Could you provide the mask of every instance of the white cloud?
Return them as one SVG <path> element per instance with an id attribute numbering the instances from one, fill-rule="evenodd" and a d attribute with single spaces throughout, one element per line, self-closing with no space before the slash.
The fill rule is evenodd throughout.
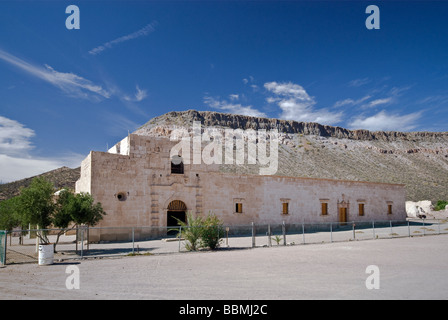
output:
<path id="1" fill-rule="evenodd" d="M 351 87 L 359 87 L 364 85 L 370 82 L 370 79 L 368 78 L 364 78 L 360 79 L 356 79 L 349 82 L 348 85 Z"/>
<path id="2" fill-rule="evenodd" d="M 140 89 L 138 85 L 136 87 L 136 92 L 134 96 L 135 97 L 130 97 L 126 95 L 123 98 L 124 100 L 129 101 L 139 102 L 146 98 L 147 96 L 147 91 L 145 90 Z"/>
<path id="3" fill-rule="evenodd" d="M 269 82 L 264 84 L 264 87 L 269 91 L 274 93 L 278 95 L 295 97 L 293 98 L 298 99 L 299 99 L 303 101 L 309 101 L 310 103 L 314 103 L 314 99 L 308 95 L 304 88 L 298 84 L 294 84 L 290 82 L 286 83 Z"/>
<path id="4" fill-rule="evenodd" d="M 94 48 L 89 51 L 89 54 L 94 55 L 96 55 L 102 52 L 107 49 L 109 49 L 118 44 L 134 39 L 144 36 L 146 36 L 153 32 L 155 29 L 156 24 L 157 26 L 157 21 L 152 22 L 141 29 L 137 31 L 121 37 L 115 39 L 111 41 L 105 43 L 99 46 Z"/>
<path id="5" fill-rule="evenodd" d="M 51 66 L 45 65 L 48 71 L 45 75 L 46 80 L 67 93 L 71 94 L 77 97 L 81 97 L 88 98 L 88 92 L 95 93 L 104 97 L 105 98 L 111 98 L 111 93 L 100 86 L 94 84 L 90 81 L 72 73 L 62 73 L 55 70 Z"/>
<path id="6" fill-rule="evenodd" d="M 81 98 L 100 98 L 97 96 L 101 96 L 108 99 L 112 94 L 107 90 L 103 89 L 102 87 L 91 82 L 91 81 L 72 73 L 68 73 L 58 72 L 48 65 L 45 65 L 45 68 L 31 64 L 23 60 L 4 51 L 0 50 L 0 59 L 14 66 L 15 66 L 31 75 L 47 82 L 59 88 L 70 95 Z"/>
<path id="7" fill-rule="evenodd" d="M 352 105 L 352 106 L 361 104 L 362 103 L 367 100 L 372 96 L 368 95 L 356 100 L 354 100 L 350 98 L 338 101 L 334 104 L 334 107 L 339 107 L 347 105 Z"/>
<path id="8" fill-rule="evenodd" d="M 204 99 L 204 103 L 213 108 L 228 112 L 234 114 L 244 115 L 258 117 L 267 117 L 267 115 L 266 114 L 255 109 L 251 106 L 244 106 L 240 104 L 236 104 L 230 103 L 224 100 L 217 100 L 211 97 L 205 97 Z"/>
<path id="9" fill-rule="evenodd" d="M 80 166 L 81 162 L 85 157 L 85 155 L 73 154 L 68 157 L 64 156 L 60 158 L 30 158 L 0 154 L 0 166 L 3 170 L 0 170 L 0 182 L 5 183 L 10 182 L 34 176 L 65 166 L 72 168 Z"/>
<path id="10" fill-rule="evenodd" d="M 388 114 L 383 110 L 372 116 L 363 118 L 359 117 L 355 118 L 348 126 L 352 129 L 366 129 L 372 131 L 409 131 L 415 129 L 417 126 L 417 122 L 420 118 L 422 112 L 411 113 L 406 115 L 392 114 Z"/>
<path id="11" fill-rule="evenodd" d="M 275 97 L 269 97 L 265 100 L 269 103 L 276 103 L 282 111 L 280 115 L 281 119 L 309 122 L 317 122 L 323 124 L 333 124 L 341 121 L 343 113 L 341 112 L 332 112 L 326 109 L 320 109 L 316 110 L 314 107 L 316 103 L 313 97 L 309 96 L 305 89 L 301 86 L 290 82 L 286 83 L 269 82 L 264 84 L 265 89 L 275 94 Z"/>
<path id="12" fill-rule="evenodd" d="M 365 106 L 370 107 L 375 107 L 379 105 L 387 104 L 392 102 L 393 98 L 392 97 L 388 97 L 390 98 L 377 99 L 370 102 Z"/>
<path id="13" fill-rule="evenodd" d="M 249 78 L 243 78 L 242 80 L 245 85 L 249 83 L 249 82 L 252 83 L 254 82 L 254 77 L 252 76 L 247 77 Z"/>
<path id="14" fill-rule="evenodd" d="M 0 173 L 0 179 L 3 183 L 10 182 L 34 176 L 60 167 L 59 163 L 51 161 L 45 160 L 40 160 L 23 158 L 15 157 L 7 156 L 9 155 L 0 154 L 0 165 L 2 169 Z"/>
<path id="15" fill-rule="evenodd" d="M 9 182 L 33 176 L 39 174 L 64 166 L 73 167 L 77 167 L 85 156 L 80 154 L 72 153 L 56 157 L 40 158 L 32 157 L 29 153 L 33 148 L 30 139 L 35 136 L 35 132 L 17 121 L 0 116 L 0 181 L 5 182 Z"/>
<path id="16" fill-rule="evenodd" d="M 0 154 L 15 155 L 24 153 L 33 148 L 29 139 L 35 135 L 34 131 L 26 127 L 22 124 L 14 120 L 12 120 L 2 116 L 0 116 Z"/>

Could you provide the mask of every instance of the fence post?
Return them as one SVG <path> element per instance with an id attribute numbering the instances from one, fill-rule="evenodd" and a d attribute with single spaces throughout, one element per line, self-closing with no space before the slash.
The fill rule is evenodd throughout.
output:
<path id="1" fill-rule="evenodd" d="M 178 238 L 179 236 L 178 247 L 178 252 L 181 252 L 181 238 L 182 226 L 180 226 L 179 229 L 179 233 Z"/>
<path id="2" fill-rule="evenodd" d="M 8 231 L 5 231 L 5 239 L 4 252 L 3 256 L 4 262 L 3 262 L 5 266 L 6 264 L 7 248 L 7 237 Z"/>
<path id="3" fill-rule="evenodd" d="M 436 220 L 438 221 L 438 234 L 440 234 L 440 220 Z"/>
<path id="4" fill-rule="evenodd" d="M 330 242 L 332 243 L 333 242 L 332 233 L 332 222 L 330 222 Z"/>
<path id="5" fill-rule="evenodd" d="M 423 223 L 423 236 L 425 236 L 425 221 L 426 220 L 422 219 Z"/>
<path id="6" fill-rule="evenodd" d="M 270 224 L 268 224 L 268 233 L 267 231 L 268 237 L 268 246 L 270 247 L 272 246 L 271 237 L 271 233 Z"/>
<path id="7" fill-rule="evenodd" d="M 252 227 L 252 248 L 254 248 L 256 244 L 255 241 L 255 227 L 254 222 L 251 223 Z"/>
<path id="8" fill-rule="evenodd" d="M 134 249 L 135 243 L 134 238 L 135 240 L 134 233 L 134 227 L 132 227 L 132 254 L 134 254 Z"/>
<path id="9" fill-rule="evenodd" d="M 410 223 L 408 219 L 407 223 L 408 221 L 408 236 L 411 237 L 410 228 Z"/>
<path id="10" fill-rule="evenodd" d="M 375 239 L 375 230 L 374 221 L 372 221 L 372 225 L 373 235 L 373 239 Z"/>
<path id="11" fill-rule="evenodd" d="M 85 227 L 81 226 L 81 259 L 83 259 L 83 251 L 84 235 L 84 228 Z"/>
<path id="12" fill-rule="evenodd" d="M 36 237 L 35 248 L 35 252 L 38 253 L 39 251 L 39 241 L 40 243 L 38 234 L 39 230 L 39 225 L 37 225 L 36 228 Z"/>
<path id="13" fill-rule="evenodd" d="M 89 225 L 86 226 L 87 230 L 87 240 L 86 238 L 87 242 L 87 251 L 91 250 L 90 249 L 90 240 L 89 242 L 90 238 L 90 229 Z"/>
<path id="14" fill-rule="evenodd" d="M 392 224 L 392 220 L 390 220 L 390 224 L 391 238 L 393 238 L 393 231 Z"/>
<path id="15" fill-rule="evenodd" d="M 283 241 L 284 246 L 286 246 L 286 230 L 285 221 L 283 221 L 282 225 Z"/>
<path id="16" fill-rule="evenodd" d="M 302 224 L 302 236 L 303 244 L 305 244 L 305 235 L 304 230 L 305 230 L 303 221 Z"/>
<path id="17" fill-rule="evenodd" d="M 356 240 L 355 231 L 355 222 L 353 221 L 352 225 L 353 235 L 353 239 Z"/>
<path id="18" fill-rule="evenodd" d="M 7 236 L 8 232 L 5 230 L 6 231 L 2 231 L 4 230 L 0 231 L 0 250 L 1 248 L 2 252 L 0 252 L 0 264 L 1 266 L 5 266 L 6 264 L 6 255 L 7 249 L 6 251 L 7 241 Z M 2 246 L 3 242 L 5 244 Z"/>

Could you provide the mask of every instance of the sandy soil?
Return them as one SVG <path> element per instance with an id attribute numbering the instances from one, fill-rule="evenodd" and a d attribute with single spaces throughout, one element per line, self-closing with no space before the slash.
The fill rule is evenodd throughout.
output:
<path id="1" fill-rule="evenodd" d="M 287 300 L 292 299 L 448 299 L 448 235 L 321 244 L 315 244 L 265 248 L 225 250 L 214 252 L 182 253 L 128 257 L 95 259 L 56 263 L 48 267 L 35 264 L 9 265 L 0 269 L 0 299 L 167 299 L 171 300 L 184 299 L 192 300 L 251 299 Z M 370 265 L 378 266 L 380 273 L 380 288 L 368 290 L 365 283 L 368 276 L 365 269 Z M 67 289 L 66 280 L 74 274 L 66 273 L 68 267 L 75 265 L 79 271 L 79 289 Z"/>

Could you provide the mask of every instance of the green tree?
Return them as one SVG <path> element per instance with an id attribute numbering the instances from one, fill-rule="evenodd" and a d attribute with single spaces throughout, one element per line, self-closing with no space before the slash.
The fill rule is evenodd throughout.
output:
<path id="1" fill-rule="evenodd" d="M 55 207 L 53 200 L 54 190 L 53 184 L 47 180 L 41 177 L 35 177 L 32 181 L 29 187 L 22 189 L 20 194 L 17 198 L 17 205 L 18 215 L 22 225 L 27 225 L 29 224 L 38 226 L 42 231 L 37 233 L 38 236 L 43 244 L 49 244 L 48 235 L 48 229 L 52 223 L 52 217 Z"/>
<path id="2" fill-rule="evenodd" d="M 94 226 L 106 215 L 100 202 L 95 203 L 93 197 L 87 193 L 75 194 L 65 189 L 60 192 L 56 202 L 55 211 L 53 217 L 53 226 L 63 229 L 57 234 L 57 239 L 55 245 L 55 249 L 62 233 L 75 228 L 81 225 Z"/>
<path id="3" fill-rule="evenodd" d="M 17 207 L 18 197 L 14 197 L 0 202 L 0 230 L 10 231 L 14 228 L 20 225 L 20 220 L 18 216 L 18 212 Z"/>
<path id="4" fill-rule="evenodd" d="M 11 202 L 2 205 L 2 212 L 8 212 L 5 215 L 1 214 L 0 220 L 4 220 L 3 224 L 18 225 L 25 226 L 29 224 L 36 226 L 41 230 L 37 234 L 43 244 L 49 244 L 48 233 L 48 229 L 52 226 L 61 229 L 57 235 L 57 243 L 61 234 L 67 231 L 67 228 L 73 228 L 79 225 L 95 226 L 103 217 L 106 214 L 103 209 L 101 203 L 96 203 L 91 195 L 86 193 L 74 194 L 66 189 L 60 192 L 59 196 L 55 198 L 53 184 L 44 178 L 38 177 L 33 179 L 29 187 L 22 189 L 20 195 L 11 199 Z M 17 220 L 8 221 L 6 217 L 12 217 Z"/>

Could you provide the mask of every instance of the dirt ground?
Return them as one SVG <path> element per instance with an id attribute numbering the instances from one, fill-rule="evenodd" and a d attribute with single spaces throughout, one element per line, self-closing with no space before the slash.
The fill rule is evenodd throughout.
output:
<path id="1" fill-rule="evenodd" d="M 242 300 L 337 299 L 448 299 L 448 235 L 434 235 L 434 236 L 316 244 L 247 249 L 224 249 L 214 252 L 178 253 L 142 256 L 108 258 L 61 262 L 46 266 L 31 264 L 8 265 L 0 270 L 0 299 L 121 299 L 212 300 Z M 365 271 L 370 264 L 378 267 L 376 282 L 380 289 L 367 289 L 366 281 L 371 274 Z M 67 283 L 75 285 L 73 266 L 79 271 L 79 288 L 67 289 Z"/>

